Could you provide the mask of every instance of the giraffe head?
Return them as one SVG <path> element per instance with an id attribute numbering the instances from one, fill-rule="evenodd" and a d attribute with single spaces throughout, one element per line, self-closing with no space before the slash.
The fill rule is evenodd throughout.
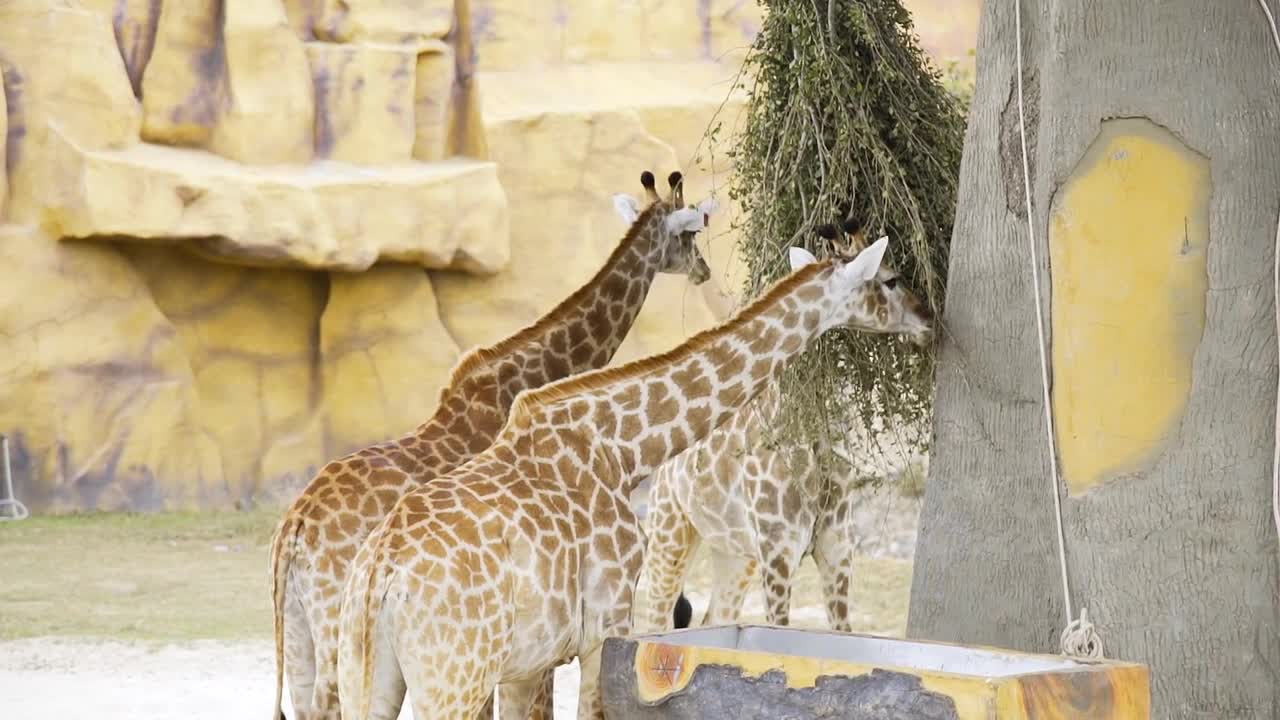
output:
<path id="1" fill-rule="evenodd" d="M 695 240 L 697 233 L 706 226 L 716 206 L 714 199 L 709 198 L 696 206 L 683 207 L 682 175 L 676 171 L 669 175 L 670 194 L 665 200 L 658 195 L 654 174 L 646 170 L 640 176 L 650 208 L 648 231 L 661 234 L 653 246 L 658 255 L 658 270 L 663 273 L 686 274 L 694 285 L 699 285 L 710 279 L 710 269 L 697 247 Z M 635 223 L 642 213 L 639 201 L 627 194 L 614 195 L 614 207 L 626 223 Z"/>
<path id="2" fill-rule="evenodd" d="M 830 285 L 827 297 L 839 299 L 836 305 L 829 309 L 829 327 L 843 326 L 865 332 L 884 334 L 903 334 L 918 346 L 927 346 L 933 338 L 933 316 L 927 305 L 903 283 L 897 271 L 882 261 L 888 244 L 888 237 L 883 237 L 868 246 L 865 241 L 865 233 L 847 220 L 839 231 L 833 224 L 818 227 L 818 234 L 830 241 L 836 251 L 828 261 L 834 268 L 827 280 Z M 818 261 L 811 253 L 803 248 L 794 247 L 789 250 L 792 270 Z M 848 237 L 842 244 L 839 239 L 840 230 Z"/>

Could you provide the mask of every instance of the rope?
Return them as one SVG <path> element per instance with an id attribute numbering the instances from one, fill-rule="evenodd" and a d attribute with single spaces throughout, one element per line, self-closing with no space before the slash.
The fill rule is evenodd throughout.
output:
<path id="1" fill-rule="evenodd" d="M 2 448 L 2 458 L 6 495 L 0 499 L 0 521 L 23 520 L 30 516 L 26 506 L 15 498 L 12 485 L 8 437 L 0 434 L 0 448 Z M 2 511 L 11 508 L 11 514 Z"/>
<path id="2" fill-rule="evenodd" d="M 1280 544 L 1280 377 L 1277 378 L 1275 432 L 1272 477 L 1272 511 L 1277 537 L 1277 543 Z M 1273 293 L 1275 318 L 1277 327 L 1277 343 L 1278 357 L 1280 357 L 1280 220 L 1278 218 L 1273 267 L 1274 279 Z M 1277 23 L 1266 0 L 1257 0 L 1267 18 L 1274 43 L 1280 55 L 1280 33 L 1277 29 Z"/>
<path id="3" fill-rule="evenodd" d="M 1065 539 L 1060 496 L 1057 479 L 1059 475 L 1055 432 L 1050 399 L 1050 383 L 1046 355 L 1046 344 L 1039 274 L 1039 262 L 1034 230 L 1034 219 L 1026 142 L 1023 79 L 1021 0 L 1014 0 L 1015 16 L 1019 130 L 1028 234 L 1035 299 L 1038 343 L 1043 402 L 1050 468 L 1049 485 L 1054 505 L 1057 534 L 1057 545 L 1065 612 L 1065 624 L 1060 639 L 1060 648 L 1063 655 L 1102 659 L 1102 641 L 1095 628 L 1088 620 L 1087 608 L 1083 609 L 1079 619 L 1074 619 L 1065 551 Z"/>

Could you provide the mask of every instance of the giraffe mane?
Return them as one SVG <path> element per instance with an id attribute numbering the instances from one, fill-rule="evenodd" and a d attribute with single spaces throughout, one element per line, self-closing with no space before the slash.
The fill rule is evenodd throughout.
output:
<path id="1" fill-rule="evenodd" d="M 677 364 L 709 346 L 714 338 L 755 319 L 776 303 L 778 299 L 832 266 L 835 259 L 830 258 L 807 265 L 779 280 L 724 323 L 696 334 L 680 345 L 666 352 L 637 360 L 617 367 L 598 369 L 560 380 L 535 389 L 522 391 L 517 397 L 508 420 L 509 427 L 519 414 L 526 417 L 539 407 L 545 407 L 561 400 L 604 388 L 616 383 L 641 377 L 657 369 Z"/>
<path id="2" fill-rule="evenodd" d="M 545 315 L 516 333 L 489 347 L 475 347 L 468 350 L 459 357 L 450 373 L 448 382 L 441 391 L 442 396 L 451 388 L 455 387 L 466 377 L 480 368 L 485 367 L 560 321 L 569 312 L 568 308 L 580 305 L 582 298 L 595 283 L 630 247 L 648 225 L 651 218 L 663 204 L 659 201 L 650 204 L 634 221 L 623 238 L 612 252 L 607 260 L 592 277 Z"/>

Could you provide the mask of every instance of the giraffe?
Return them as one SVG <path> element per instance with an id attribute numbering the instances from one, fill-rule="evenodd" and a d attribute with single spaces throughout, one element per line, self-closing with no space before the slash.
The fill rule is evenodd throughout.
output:
<path id="1" fill-rule="evenodd" d="M 519 392 L 607 364 L 625 338 L 645 300 L 656 273 L 686 274 L 695 285 L 706 281 L 711 274 L 694 241 L 714 207 L 712 199 L 697 207 L 683 207 L 683 178 L 678 171 L 668 176 L 669 197 L 659 198 L 653 173 L 646 171 L 640 176 L 649 204 L 642 210 L 638 200 L 622 193 L 614 197 L 615 208 L 631 223 L 626 235 L 596 275 L 541 319 L 491 347 L 471 350 L 456 361 L 433 416 L 406 436 L 362 449 L 327 464 L 286 511 L 273 537 L 270 555 L 277 666 L 275 719 L 280 716 L 284 670 L 288 667 L 291 697 L 298 720 L 340 717 L 337 690 L 337 623 L 344 578 L 359 545 L 400 496 L 426 479 L 445 474 L 488 447 L 506 419 L 507 412 Z M 551 717 L 550 673 L 538 705 Z"/>
<path id="2" fill-rule="evenodd" d="M 701 622 L 704 626 L 736 623 L 746 594 L 760 569 L 769 624 L 788 625 L 792 577 L 805 556 L 812 556 L 821 576 L 828 624 L 836 631 L 851 631 L 848 602 L 855 543 L 853 513 L 856 498 L 846 484 L 817 472 L 816 447 L 793 441 L 771 446 L 764 438 L 769 423 L 779 410 L 781 397 L 776 385 L 768 387 L 756 404 L 748 406 L 698 444 L 652 473 L 647 519 L 646 565 L 649 601 L 636 624 L 641 632 L 669 629 L 668 617 L 676 628 L 690 625 L 692 611 L 681 590 L 688 564 L 699 545 L 705 541 L 710 551 L 713 580 L 710 602 Z M 929 320 L 932 316 L 924 303 L 902 284 L 894 269 L 882 263 L 876 278 L 885 289 L 886 313 L 910 313 Z M 865 237 L 850 220 L 840 228 L 847 235 L 849 252 L 864 248 Z M 823 225 L 818 234 L 835 244 L 840 236 L 835 225 Z"/>
<path id="3" fill-rule="evenodd" d="M 406 494 L 359 549 L 342 601 L 339 666 L 343 717 L 349 720 L 391 719 L 406 686 L 417 719 L 457 720 L 474 717 L 498 682 L 530 697 L 545 671 L 577 657 L 582 665 L 578 718 L 603 718 L 597 682 L 603 640 L 629 631 L 632 597 L 643 561 L 642 532 L 629 495 L 637 482 L 713 430 L 761 391 L 786 362 L 820 334 L 839 325 L 872 332 L 907 333 L 920 343 L 931 335 L 929 320 L 907 312 L 889 312 L 886 286 L 875 277 L 889 239 L 883 237 L 854 259 L 833 258 L 820 262 L 801 247 L 789 250 L 794 272 L 724 324 L 696 335 L 672 351 L 614 368 L 595 371 L 521 393 L 494 444 L 465 465 Z"/>

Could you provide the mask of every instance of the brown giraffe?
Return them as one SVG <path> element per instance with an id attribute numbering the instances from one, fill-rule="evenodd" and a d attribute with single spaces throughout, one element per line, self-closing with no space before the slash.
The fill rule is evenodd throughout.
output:
<path id="1" fill-rule="evenodd" d="M 812 555 L 821 575 L 828 624 L 837 631 L 851 631 L 848 604 L 856 539 L 853 524 L 855 497 L 846 483 L 818 472 L 814 446 L 795 442 L 771 444 L 765 440 L 769 421 L 778 413 L 781 398 L 776 384 L 709 436 L 653 473 L 648 504 L 646 567 L 649 601 L 636 623 L 639 633 L 669 629 L 668 617 L 678 626 L 687 625 L 689 610 L 672 614 L 683 597 L 681 590 L 690 559 L 702 542 L 710 549 L 714 584 L 702 625 L 732 624 L 738 620 L 746 593 L 761 570 L 768 623 L 788 626 L 793 574 L 805 556 Z M 892 316 L 918 319 L 927 329 L 932 317 L 924 303 L 900 282 L 898 273 L 883 263 L 876 278 L 886 290 L 885 312 Z M 842 228 L 848 235 L 848 253 L 865 248 L 865 236 L 847 221 Z M 839 233 L 833 224 L 818 229 L 822 236 L 835 244 Z"/>
<path id="2" fill-rule="evenodd" d="M 277 659 L 276 718 L 279 713 L 284 669 L 288 667 L 291 698 L 298 720 L 339 717 L 337 674 L 338 613 L 347 569 L 361 543 L 401 495 L 425 480 L 447 473 L 487 448 L 502 426 L 518 392 L 608 364 L 628 333 L 658 272 L 687 274 L 696 285 L 704 282 L 711 273 L 693 241 L 712 207 L 684 208 L 680 173 L 670 174 L 671 195 L 665 200 L 658 197 L 652 173 L 646 171 L 641 178 L 650 204 L 642 213 L 636 200 L 624 195 L 615 196 L 615 205 L 633 219 L 629 231 L 602 268 L 592 279 L 537 322 L 495 345 L 465 353 L 455 365 L 433 416 L 407 436 L 362 449 L 326 465 L 287 510 L 273 539 L 270 559 Z M 550 673 L 540 706 L 551 712 Z"/>
<path id="3" fill-rule="evenodd" d="M 926 324 L 919 318 L 906 319 L 886 313 L 888 290 L 875 277 L 888 240 L 884 237 L 854 259 L 818 262 L 806 250 L 791 248 L 792 267 L 800 268 L 726 323 L 699 334 L 672 351 L 612 369 L 592 372 L 521 394 L 495 444 L 466 465 L 405 495 L 359 550 L 346 587 L 341 614 L 340 693 L 345 720 L 389 719 L 406 684 L 417 720 L 473 719 L 497 683 L 532 697 L 546 671 L 577 657 L 582 665 L 578 718 L 603 717 L 597 685 L 601 645 L 605 637 L 629 632 L 632 596 L 644 556 L 641 530 L 629 498 L 634 485 L 666 461 L 704 437 L 761 391 L 789 359 L 826 330 L 842 325 L 875 332 L 911 332 L 924 339 Z"/>

